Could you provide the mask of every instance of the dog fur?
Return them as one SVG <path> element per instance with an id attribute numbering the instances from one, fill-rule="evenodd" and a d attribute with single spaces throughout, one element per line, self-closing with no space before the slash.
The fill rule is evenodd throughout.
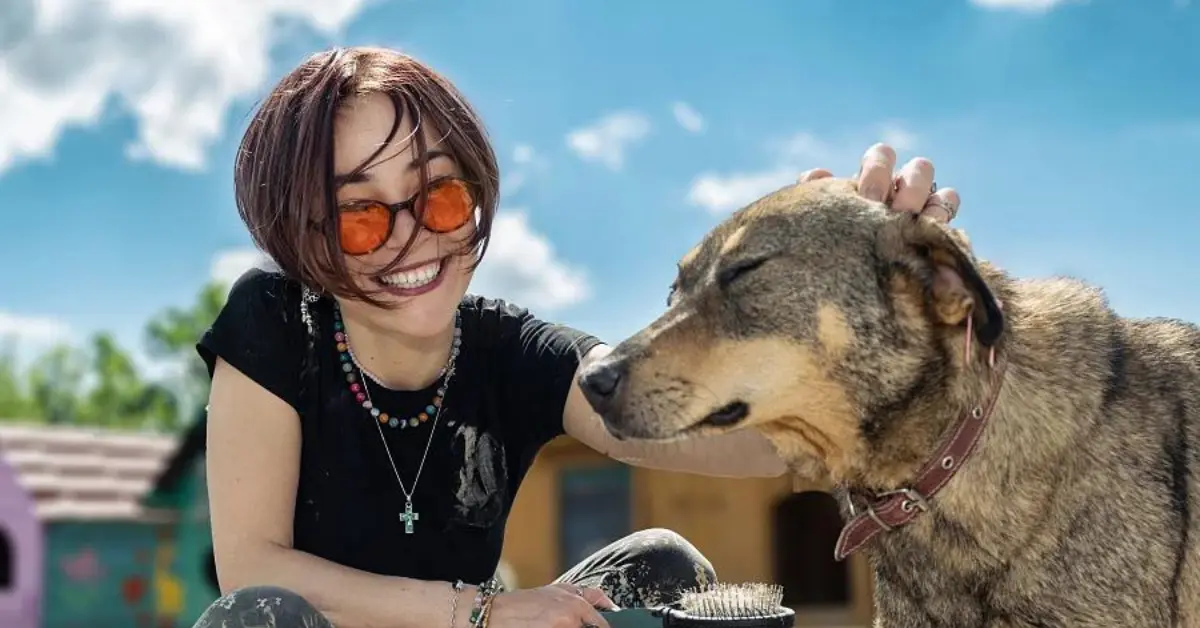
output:
<path id="1" fill-rule="evenodd" d="M 756 429 L 769 438 L 797 475 L 832 486 L 842 504 L 847 490 L 875 493 L 904 487 L 946 436 L 947 428 L 989 393 L 988 348 L 1007 366 L 996 408 L 975 452 L 931 503 L 931 510 L 906 527 L 878 536 L 865 547 L 875 574 L 877 627 L 1057 626 L 1110 627 L 1200 626 L 1200 327 L 1176 320 L 1120 318 L 1100 290 L 1072 279 L 1019 280 L 974 257 L 963 234 L 931 219 L 896 213 L 856 195 L 852 182 L 828 179 L 784 188 L 733 214 L 682 259 L 666 312 L 581 374 L 584 391 L 614 436 L 665 441 L 738 429 Z M 972 317 L 974 338 L 966 337 L 966 317 Z"/>

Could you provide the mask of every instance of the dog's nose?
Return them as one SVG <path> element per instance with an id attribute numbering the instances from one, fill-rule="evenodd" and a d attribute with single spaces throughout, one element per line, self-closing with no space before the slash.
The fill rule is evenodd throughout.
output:
<path id="1" fill-rule="evenodd" d="M 585 397 L 596 412 L 602 414 L 611 407 L 618 394 L 624 379 L 626 369 L 625 362 L 621 360 L 602 360 L 588 366 L 580 376 L 579 382 Z"/>

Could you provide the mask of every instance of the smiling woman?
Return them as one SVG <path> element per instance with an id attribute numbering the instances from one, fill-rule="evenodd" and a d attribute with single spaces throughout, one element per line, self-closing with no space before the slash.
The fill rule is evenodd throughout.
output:
<path id="1" fill-rule="evenodd" d="M 250 271 L 235 283 L 224 309 L 197 346 L 212 375 L 206 464 L 217 574 L 224 594 L 199 620 L 196 626 L 429 626 L 514 628 L 607 625 L 596 608 L 660 605 L 716 578 L 711 565 L 689 542 L 666 530 L 641 531 L 598 551 L 547 587 L 500 592 L 494 578 L 508 514 L 530 464 L 546 442 L 566 433 L 620 461 L 651 467 L 725 476 L 779 475 L 786 469 L 761 437 L 739 432 L 679 445 L 616 439 L 592 410 L 576 382 L 580 369 L 609 352 L 598 339 L 574 329 L 540 320 L 518 305 L 465 293 L 486 251 L 497 203 L 498 173 L 494 153 L 474 112 L 448 80 L 410 57 L 380 48 L 325 51 L 308 59 L 278 83 L 252 120 L 239 152 L 235 180 L 239 212 L 256 243 L 279 265 L 279 272 Z M 926 207 L 933 173 L 927 161 L 911 164 L 893 179 L 894 153 L 876 146 L 866 160 L 859 181 L 897 206 Z"/>

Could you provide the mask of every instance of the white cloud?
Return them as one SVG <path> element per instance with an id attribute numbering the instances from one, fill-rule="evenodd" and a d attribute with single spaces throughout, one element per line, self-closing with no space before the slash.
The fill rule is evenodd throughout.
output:
<path id="1" fill-rule="evenodd" d="M 574 130 L 567 135 L 566 144 L 584 161 L 602 164 L 612 170 L 620 170 L 624 164 L 626 150 L 632 145 L 642 140 L 649 134 L 651 126 L 647 117 L 637 112 L 623 111 L 609 114 L 589 126 Z"/>
<path id="2" fill-rule="evenodd" d="M 918 145 L 918 137 L 913 133 L 899 124 L 893 123 L 887 123 L 881 126 L 880 141 L 891 146 L 898 152 L 910 151 L 916 149 Z"/>
<path id="3" fill-rule="evenodd" d="M 502 298 L 539 312 L 549 312 L 582 302 L 591 296 L 590 282 L 585 272 L 567 263 L 558 256 L 549 240 L 530 226 L 527 214 L 523 210 L 503 209 L 496 216 L 487 254 L 477 270 L 471 291 L 491 297 Z"/>
<path id="4" fill-rule="evenodd" d="M 704 117 L 686 102 L 675 102 L 672 106 L 672 112 L 678 124 L 687 131 L 693 133 L 698 133 L 703 131 L 705 124 Z"/>
<path id="5" fill-rule="evenodd" d="M 127 155 L 185 169 L 203 167 L 207 148 L 222 132 L 226 110 L 235 99 L 248 97 L 261 88 L 268 77 L 270 48 L 286 34 L 285 23 L 303 25 L 325 34 L 335 34 L 368 0 L 56 0 L 5 0 L 0 3 L 0 113 L 0 172 L 21 160 L 48 157 L 67 129 L 95 125 L 112 105 L 118 105 L 136 120 L 137 137 L 127 148 Z"/>
<path id="6" fill-rule="evenodd" d="M 210 267 L 210 279 L 230 287 L 243 273 L 252 268 L 274 268 L 273 262 L 265 254 L 254 248 L 239 248 L 221 251 L 213 256 Z"/>
<path id="7" fill-rule="evenodd" d="M 532 146 L 528 144 L 521 143 L 514 146 L 511 157 L 513 166 L 506 171 L 502 173 L 501 186 L 501 196 L 507 198 L 525 187 L 534 176 L 544 174 L 549 167 L 547 160 Z"/>
<path id="8" fill-rule="evenodd" d="M 899 151 L 910 150 L 918 144 L 920 137 L 896 122 L 879 125 L 872 134 L 854 133 L 828 141 L 809 132 L 801 132 L 784 139 L 771 142 L 767 145 L 774 158 L 766 168 L 725 173 L 705 172 L 694 179 L 687 195 L 688 202 L 715 215 L 725 214 L 749 203 L 773 191 L 795 182 L 803 171 L 818 167 L 832 169 L 839 176 L 852 176 L 861 156 L 861 152 L 876 142 L 887 142 Z M 837 172 L 843 168 L 849 171 Z"/>
<path id="9" fill-rule="evenodd" d="M 42 347 L 69 340 L 70 336 L 70 327 L 64 322 L 54 317 L 30 316 L 0 311 L 0 341 L 14 341 L 21 345 L 33 345 Z"/>
<path id="10" fill-rule="evenodd" d="M 22 314 L 9 311 L 0 311 L 0 352 L 14 356 L 18 369 L 28 368 L 38 356 L 60 344 L 77 342 L 74 331 L 68 323 L 56 317 Z"/>
<path id="11" fill-rule="evenodd" d="M 1034 13 L 1046 12 L 1059 5 L 1064 4 L 1071 0 L 969 0 L 972 5 L 982 8 L 992 10 L 1009 10 Z"/>
<path id="12" fill-rule="evenodd" d="M 531 146 L 527 144 L 519 144 L 514 147 L 513 154 L 513 162 L 519 164 L 524 164 L 532 162 L 537 155 L 535 149 Z"/>
<path id="13" fill-rule="evenodd" d="M 688 194 L 689 203 L 699 206 L 714 214 L 721 214 L 746 205 L 770 192 L 781 188 L 796 181 L 800 171 L 790 168 L 777 168 L 779 169 L 757 172 L 740 172 L 728 174 L 704 173 L 695 179 Z"/>

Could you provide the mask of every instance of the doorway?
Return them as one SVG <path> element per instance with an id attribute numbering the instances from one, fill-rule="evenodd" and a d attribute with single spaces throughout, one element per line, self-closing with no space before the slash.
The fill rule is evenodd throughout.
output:
<path id="1" fill-rule="evenodd" d="M 818 607 L 829 608 L 847 608 L 851 602 L 851 584 L 848 563 L 834 560 L 834 550 L 843 525 L 843 521 L 834 498 L 827 493 L 814 491 L 789 494 L 776 503 L 773 510 L 772 524 L 774 555 L 774 580 L 784 588 L 784 604 L 792 608 Z"/>

